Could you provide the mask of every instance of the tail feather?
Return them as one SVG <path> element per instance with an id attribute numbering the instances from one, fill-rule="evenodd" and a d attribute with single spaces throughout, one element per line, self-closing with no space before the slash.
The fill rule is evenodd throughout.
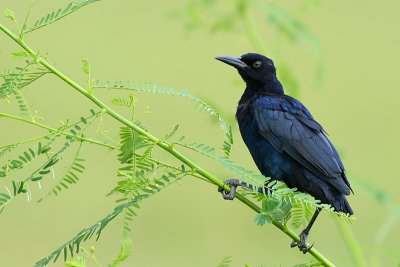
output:
<path id="1" fill-rule="evenodd" d="M 352 215 L 354 214 L 352 209 L 345 196 L 345 195 L 342 194 L 338 199 L 337 198 L 333 205 L 336 211 L 342 212 L 347 214 Z"/>

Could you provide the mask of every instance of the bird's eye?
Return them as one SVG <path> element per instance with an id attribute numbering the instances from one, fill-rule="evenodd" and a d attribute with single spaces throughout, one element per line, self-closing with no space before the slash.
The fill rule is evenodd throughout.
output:
<path id="1" fill-rule="evenodd" d="M 262 65 L 261 61 L 256 61 L 253 63 L 253 67 L 256 68 L 262 67 L 260 66 Z"/>

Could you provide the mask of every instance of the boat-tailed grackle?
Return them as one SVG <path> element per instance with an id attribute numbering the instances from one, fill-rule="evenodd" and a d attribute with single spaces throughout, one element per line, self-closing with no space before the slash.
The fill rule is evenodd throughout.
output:
<path id="1" fill-rule="evenodd" d="M 236 115 L 242 137 L 250 152 L 258 168 L 263 175 L 272 179 L 282 181 L 290 188 L 296 188 L 311 195 L 322 203 L 329 204 L 337 211 L 352 215 L 353 212 L 346 198 L 352 191 L 342 162 L 335 148 L 328 138 L 323 128 L 313 117 L 304 105 L 297 100 L 285 94 L 282 85 L 276 75 L 276 69 L 272 60 L 264 56 L 254 53 L 249 53 L 239 57 L 225 56 L 216 57 L 216 59 L 236 68 L 242 78 L 246 84 L 246 88 L 238 104 Z M 297 246 L 304 254 L 311 248 L 307 246 L 307 237 L 313 224 L 321 210 L 317 209 L 308 225 L 300 234 L 300 242 L 293 241 L 291 247 Z M 226 181 L 232 188 L 233 193 L 229 194 L 220 189 L 225 199 L 233 199 L 236 187 L 240 185 L 236 179 Z"/>

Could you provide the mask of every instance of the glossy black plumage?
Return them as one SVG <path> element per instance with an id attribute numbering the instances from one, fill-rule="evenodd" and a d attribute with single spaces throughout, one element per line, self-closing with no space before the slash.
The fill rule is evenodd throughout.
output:
<path id="1" fill-rule="evenodd" d="M 235 67 L 246 83 L 246 89 L 239 102 L 236 114 L 241 134 L 257 166 L 262 174 L 273 179 L 283 181 L 290 187 L 295 187 L 299 190 L 310 194 L 323 203 L 330 204 L 338 211 L 354 214 L 346 198 L 352 190 L 346 176 L 343 164 L 335 148 L 328 138 L 323 128 L 313 117 L 304 105 L 297 100 L 284 94 L 283 88 L 276 76 L 276 70 L 272 60 L 258 54 L 250 53 L 239 57 L 216 57 L 220 60 Z"/>

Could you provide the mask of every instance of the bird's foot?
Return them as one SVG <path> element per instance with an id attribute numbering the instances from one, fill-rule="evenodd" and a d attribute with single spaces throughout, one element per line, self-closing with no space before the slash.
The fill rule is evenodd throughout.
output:
<path id="1" fill-rule="evenodd" d="M 230 192 L 225 191 L 223 187 L 219 187 L 218 190 L 222 195 L 222 197 L 226 200 L 232 200 L 235 198 L 236 188 L 241 185 L 238 179 L 229 179 L 223 182 L 230 187 Z"/>
<path id="2" fill-rule="evenodd" d="M 307 246 L 307 241 L 308 233 L 307 233 L 304 231 L 302 231 L 299 236 L 300 237 L 300 241 L 299 242 L 295 241 L 294 240 L 291 244 L 292 249 L 294 247 L 298 247 L 303 253 L 304 254 L 305 254 L 312 248 L 314 244 L 310 246 Z"/>

